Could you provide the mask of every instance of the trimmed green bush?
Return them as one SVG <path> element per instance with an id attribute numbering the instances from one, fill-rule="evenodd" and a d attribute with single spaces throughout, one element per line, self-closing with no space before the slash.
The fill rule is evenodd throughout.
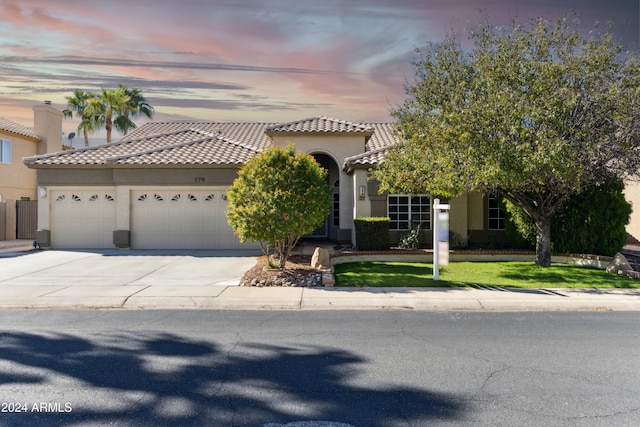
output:
<path id="1" fill-rule="evenodd" d="M 354 220 L 356 241 L 357 248 L 360 250 L 386 250 L 390 248 L 389 235 L 390 217 L 359 217 Z"/>
<path id="2" fill-rule="evenodd" d="M 272 147 L 254 156 L 243 166 L 228 193 L 229 204 L 227 215 L 228 222 L 242 242 L 249 240 L 259 242 L 262 252 L 267 256 L 269 265 L 284 269 L 291 250 L 303 235 L 310 233 L 322 223 L 329 213 L 331 205 L 331 190 L 326 183 L 327 171 L 308 154 L 296 153 L 294 145 L 290 144 L 285 147 Z M 270 257 L 272 249 L 278 264 Z"/>
<path id="3" fill-rule="evenodd" d="M 556 253 L 583 253 L 613 256 L 624 247 L 627 235 L 626 229 L 632 209 L 630 204 L 625 200 L 623 193 L 624 186 L 620 181 L 604 185 L 589 187 L 584 191 L 569 198 L 557 211 L 552 221 L 551 232 L 552 250 Z M 530 245 L 535 246 L 535 226 L 530 218 L 520 209 L 506 201 L 509 219 L 513 227 L 506 227 L 510 237 L 520 242 L 525 242 Z"/>

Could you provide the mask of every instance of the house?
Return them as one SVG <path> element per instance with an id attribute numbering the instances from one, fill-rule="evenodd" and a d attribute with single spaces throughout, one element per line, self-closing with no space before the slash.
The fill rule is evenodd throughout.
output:
<path id="1" fill-rule="evenodd" d="M 44 247 L 62 248 L 209 249 L 214 248 L 229 249 L 255 247 L 253 243 L 240 243 L 226 220 L 226 193 L 242 165 L 255 154 L 269 147 L 293 143 L 299 151 L 311 154 L 328 172 L 328 181 L 333 193 L 333 205 L 324 224 L 308 237 L 354 243 L 353 218 L 365 216 L 389 216 L 391 220 L 390 235 L 392 243 L 396 242 L 419 220 L 430 236 L 432 199 L 427 195 L 400 195 L 378 194 L 377 182 L 370 180 L 370 170 L 383 160 L 386 151 L 395 141 L 390 123 L 357 123 L 325 117 L 315 117 L 286 123 L 157 122 L 145 124 L 118 142 L 100 146 L 27 157 L 23 162 L 37 174 L 39 200 L 37 241 Z M 494 200 L 479 193 L 470 193 L 447 201 L 451 204 L 450 229 L 470 244 L 504 241 L 504 219 Z"/>
<path id="2" fill-rule="evenodd" d="M 28 211 L 30 203 L 20 203 L 28 201 L 36 202 L 37 196 L 36 171 L 25 166 L 21 159 L 51 152 L 62 150 L 62 113 L 48 104 L 33 106 L 34 118 L 34 128 L 27 127 L 7 119 L 0 118 L 0 240 L 12 240 L 18 238 L 35 238 L 35 212 L 31 216 Z M 23 225 L 21 219 L 33 220 L 34 225 L 30 227 L 27 220 Z M 21 208 L 25 209 L 25 215 L 21 215 Z"/>
<path id="3" fill-rule="evenodd" d="M 355 123 L 323 117 L 316 117 L 287 123 L 235 123 L 189 122 L 147 123 L 117 143 L 25 158 L 25 165 L 37 171 L 40 199 L 38 218 L 38 241 L 41 245 L 59 248 L 91 248 L 130 247 L 140 249 L 171 249 L 244 248 L 252 244 L 240 244 L 226 220 L 226 191 L 235 179 L 238 169 L 253 155 L 273 145 L 295 144 L 298 150 L 311 154 L 328 170 L 328 181 L 333 190 L 333 205 L 324 225 L 309 236 L 344 242 L 354 242 L 353 218 L 363 216 L 389 216 L 391 220 L 390 240 L 396 243 L 417 220 L 423 223 L 423 229 L 431 230 L 431 198 L 427 195 L 400 195 L 378 194 L 376 181 L 370 181 L 370 169 L 383 160 L 385 152 L 394 142 L 391 123 Z M 479 193 L 470 193 L 450 200 L 451 208 L 450 228 L 471 244 L 504 241 L 504 219 L 494 200 Z"/>

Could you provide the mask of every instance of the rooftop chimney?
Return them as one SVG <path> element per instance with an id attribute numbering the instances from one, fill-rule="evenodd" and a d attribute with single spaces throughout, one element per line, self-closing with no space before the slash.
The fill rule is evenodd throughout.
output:
<path id="1" fill-rule="evenodd" d="M 43 154 L 62 151 L 62 112 L 51 106 L 51 101 L 45 101 L 43 105 L 36 105 L 33 107 L 34 115 L 34 131 L 42 140 L 39 145 L 38 154 Z"/>

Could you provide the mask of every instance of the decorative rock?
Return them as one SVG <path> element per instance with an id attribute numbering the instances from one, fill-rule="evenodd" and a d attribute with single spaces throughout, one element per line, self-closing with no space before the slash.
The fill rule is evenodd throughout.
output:
<path id="1" fill-rule="evenodd" d="M 316 269 L 320 270 L 325 269 L 332 269 L 329 253 L 327 249 L 319 247 L 316 247 L 313 254 L 311 261 L 311 266 Z"/>
<path id="2" fill-rule="evenodd" d="M 331 270 L 325 269 L 322 273 L 321 283 L 326 287 L 330 287 L 334 286 L 335 282 L 335 280 L 333 274 Z"/>
<path id="3" fill-rule="evenodd" d="M 617 253 L 614 257 L 612 261 L 606 266 L 606 271 L 610 273 L 622 274 L 629 271 L 633 271 L 633 268 L 625 257 L 621 253 Z"/>

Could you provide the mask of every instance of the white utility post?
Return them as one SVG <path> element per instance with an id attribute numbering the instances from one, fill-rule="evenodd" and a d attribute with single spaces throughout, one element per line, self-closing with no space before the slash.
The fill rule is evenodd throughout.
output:
<path id="1" fill-rule="evenodd" d="M 448 265 L 449 255 L 449 216 L 450 204 L 440 204 L 440 200 L 436 198 L 433 203 L 433 210 L 434 214 L 433 225 L 433 281 L 439 281 L 439 264 Z"/>

